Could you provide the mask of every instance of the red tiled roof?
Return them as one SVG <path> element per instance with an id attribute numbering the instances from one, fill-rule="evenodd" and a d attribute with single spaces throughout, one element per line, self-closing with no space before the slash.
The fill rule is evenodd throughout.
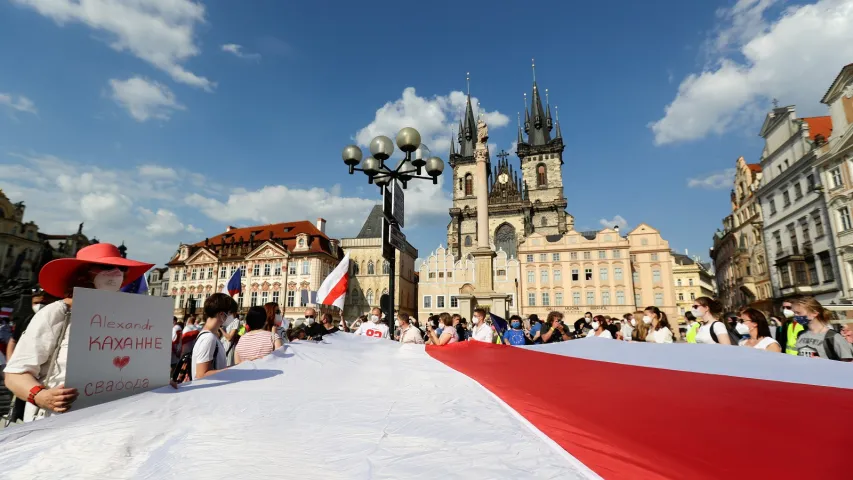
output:
<path id="1" fill-rule="evenodd" d="M 809 127 L 809 136 L 810 140 L 814 140 L 817 135 L 822 135 L 825 139 L 829 139 L 832 131 L 832 122 L 830 116 L 821 116 L 819 117 L 803 117 L 801 120 L 807 123 Z"/>
<path id="2" fill-rule="evenodd" d="M 747 168 L 748 167 L 750 171 L 757 173 L 761 172 L 762 170 L 762 168 L 760 164 L 747 164 Z"/>

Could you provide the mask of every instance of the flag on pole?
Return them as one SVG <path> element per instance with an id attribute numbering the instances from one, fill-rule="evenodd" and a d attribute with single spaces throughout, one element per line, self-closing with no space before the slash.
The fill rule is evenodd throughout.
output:
<path id="1" fill-rule="evenodd" d="M 501 344 L 503 343 L 503 336 L 506 331 L 508 327 L 506 320 L 498 316 L 493 313 L 489 312 L 491 319 L 493 327 L 497 334 L 496 343 Z"/>
<path id="2" fill-rule="evenodd" d="M 233 296 L 242 292 L 241 277 L 241 269 L 237 268 L 227 283 L 223 288 L 222 293 Z"/>
<path id="3" fill-rule="evenodd" d="M 316 294 L 316 303 L 320 304 L 337 306 L 338 308 L 343 309 L 347 290 L 349 267 L 349 255 L 347 253 L 336 268 L 328 275 L 321 285 Z"/>
<path id="4" fill-rule="evenodd" d="M 121 289 L 121 291 L 127 293 L 140 294 L 147 295 L 149 288 L 147 282 L 146 276 L 144 274 L 132 282 Z"/>

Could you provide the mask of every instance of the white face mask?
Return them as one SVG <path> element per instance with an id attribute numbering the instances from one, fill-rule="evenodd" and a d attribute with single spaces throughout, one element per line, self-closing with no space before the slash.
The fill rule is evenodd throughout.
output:
<path id="1" fill-rule="evenodd" d="M 792 318 L 796 315 L 794 313 L 791 309 L 784 308 L 782 311 L 784 316 L 787 318 Z"/>
<path id="2" fill-rule="evenodd" d="M 742 323 L 738 323 L 735 328 L 738 334 L 742 335 L 746 335 L 749 334 L 749 329 L 746 325 Z"/>
<path id="3" fill-rule="evenodd" d="M 698 318 L 702 318 L 703 316 L 699 310 L 697 309 L 691 309 L 691 312 L 694 317 Z"/>
<path id="4" fill-rule="evenodd" d="M 632 318 L 630 321 L 631 325 L 632 326 L 636 326 L 636 320 Z"/>
<path id="5" fill-rule="evenodd" d="M 395 320 L 395 326 L 399 327 L 400 326 L 400 322 L 399 320 Z"/>
<path id="6" fill-rule="evenodd" d="M 599 322 L 595 321 L 594 320 L 591 324 L 591 328 L 594 330 L 597 330 L 600 326 Z"/>
<path id="7" fill-rule="evenodd" d="M 309 317 L 306 318 L 306 322 L 308 325 L 312 325 L 316 319 Z"/>
<path id="8" fill-rule="evenodd" d="M 34 313 L 36 313 L 44 306 L 41 304 L 33 304 L 32 307 Z"/>
<path id="9" fill-rule="evenodd" d="M 643 317 L 643 320 L 644 324 L 648 324 L 647 325 L 652 323 L 652 318 L 649 316 L 647 315 Z"/>
<path id="10" fill-rule="evenodd" d="M 93 282 L 95 289 L 117 292 L 121 289 L 121 286 L 124 279 L 124 273 L 116 267 L 115 269 L 100 272 L 95 276 Z"/>
<path id="11" fill-rule="evenodd" d="M 475 316 L 472 319 L 472 323 L 475 325 L 479 324 L 480 320 L 479 317 Z"/>
<path id="12" fill-rule="evenodd" d="M 374 323 L 379 323 L 380 321 L 380 317 L 377 315 L 371 315 L 371 321 Z"/>

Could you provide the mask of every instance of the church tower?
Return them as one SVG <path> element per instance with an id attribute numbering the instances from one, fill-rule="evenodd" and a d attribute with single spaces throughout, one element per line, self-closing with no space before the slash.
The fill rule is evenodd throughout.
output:
<path id="1" fill-rule="evenodd" d="M 476 124 L 473 112 L 469 88 L 465 112 L 459 124 L 457 136 L 459 151 L 457 152 L 452 134 L 449 158 L 449 163 L 453 170 L 452 190 L 453 205 L 450 211 L 451 220 L 448 226 L 448 248 L 457 259 L 461 256 L 463 246 L 467 250 L 476 246 L 477 225 L 476 212 L 477 200 L 474 180 L 476 164 L 474 155 L 476 140 Z"/>
<path id="2" fill-rule="evenodd" d="M 546 100 L 544 109 L 536 80 L 534 64 L 534 73 L 532 95 L 529 109 L 525 98 L 525 106 L 523 132 L 528 136 L 526 142 L 522 134 L 522 126 L 518 125 L 517 152 L 521 166 L 524 187 L 532 207 L 531 221 L 533 230 L 547 235 L 562 234 L 572 227 L 573 218 L 565 212 L 567 204 L 563 190 L 562 170 L 564 146 L 558 118 L 553 121 L 547 89 L 545 93 Z"/>

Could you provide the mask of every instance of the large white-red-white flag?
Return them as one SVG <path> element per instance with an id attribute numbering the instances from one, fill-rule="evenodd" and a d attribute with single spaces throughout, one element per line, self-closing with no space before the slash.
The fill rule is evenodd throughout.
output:
<path id="1" fill-rule="evenodd" d="M 318 290 L 316 300 L 317 304 L 332 305 L 337 307 L 343 309 L 347 290 L 349 271 L 349 254 L 347 253 L 336 268 L 327 276 Z"/>

